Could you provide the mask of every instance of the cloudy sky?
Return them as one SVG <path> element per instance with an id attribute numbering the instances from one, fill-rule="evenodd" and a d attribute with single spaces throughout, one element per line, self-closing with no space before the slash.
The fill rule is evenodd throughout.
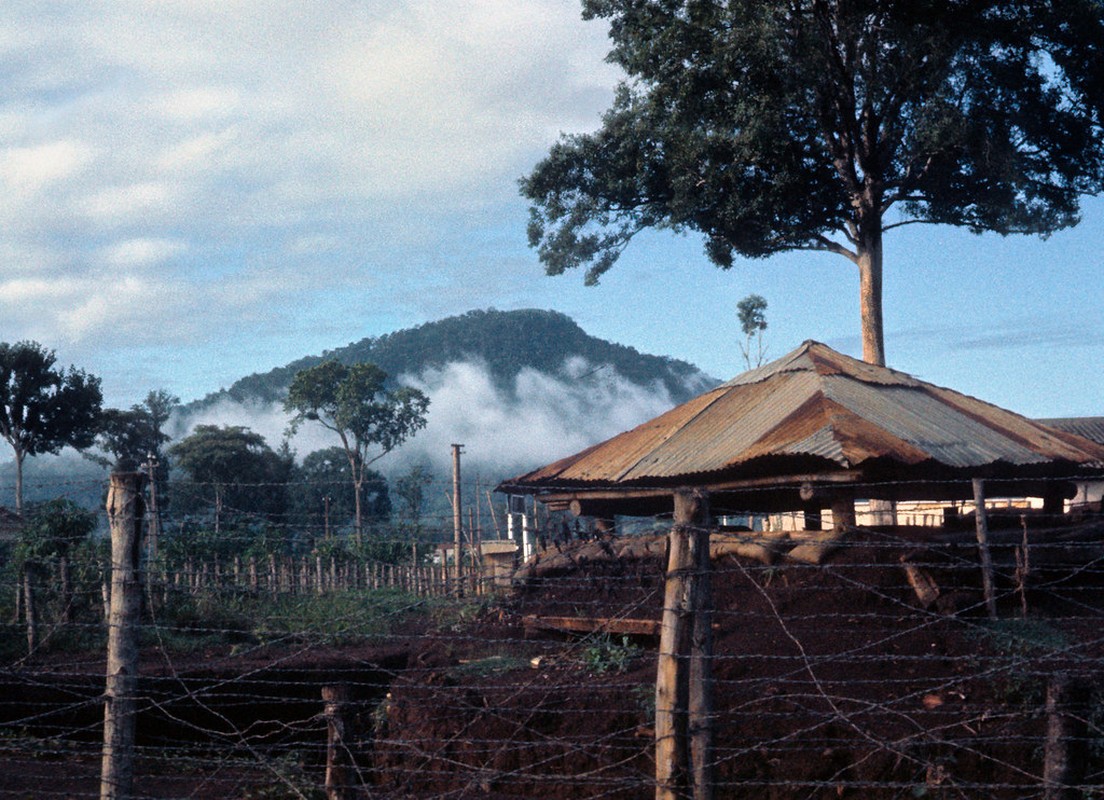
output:
<path id="1" fill-rule="evenodd" d="M 782 354 L 809 337 L 858 355 L 858 278 L 849 262 L 828 254 L 792 254 L 720 271 L 706 262 L 697 239 L 655 235 L 640 238 L 598 288 L 583 288 L 581 274 L 548 278 L 525 242 L 526 207 L 516 184 L 561 133 L 590 130 L 610 101 L 617 73 L 605 63 L 604 24 L 581 22 L 577 0 L 328 0 L 310 3 L 275 0 L 111 0 L 97 4 L 8 1 L 0 12 L 0 341 L 33 338 L 57 350 L 60 359 L 101 376 L 109 405 L 129 405 L 154 388 L 168 388 L 187 401 L 293 358 L 474 308 L 549 308 L 566 312 L 594 335 L 689 361 L 722 379 L 741 371 L 735 304 L 752 291 L 768 298 L 770 356 Z M 886 251 L 887 354 L 891 365 L 1033 416 L 1104 415 L 1104 287 L 1100 265 L 1104 233 L 1104 202 L 1091 201 L 1080 227 L 1042 241 L 915 226 L 892 233 Z"/>

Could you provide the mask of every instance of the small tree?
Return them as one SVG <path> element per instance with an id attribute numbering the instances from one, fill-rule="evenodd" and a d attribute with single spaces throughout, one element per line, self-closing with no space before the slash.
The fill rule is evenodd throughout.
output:
<path id="1" fill-rule="evenodd" d="M 16 468 L 15 498 L 16 512 L 23 513 L 23 464 L 26 457 L 46 453 L 56 454 L 67 445 L 81 450 L 91 445 L 96 433 L 101 409 L 102 397 L 99 379 L 73 367 L 63 370 L 55 368 L 56 355 L 36 342 L 24 341 L 16 344 L 0 343 L 0 435 L 13 449 Z"/>
<path id="2" fill-rule="evenodd" d="M 61 621 L 71 622 L 71 608 L 73 600 L 71 558 L 73 551 L 90 537 L 96 525 L 95 514 L 64 498 L 59 498 L 34 507 L 22 529 L 16 559 L 21 568 L 25 615 L 29 647 L 33 650 L 37 640 L 37 620 L 34 585 L 36 573 L 41 571 L 47 563 L 56 560 L 60 595 Z"/>
<path id="3" fill-rule="evenodd" d="M 362 541 L 363 514 L 362 491 L 369 472 L 367 468 L 425 426 L 429 399 L 419 390 L 408 387 L 388 389 L 388 375 L 375 364 L 365 363 L 347 366 L 332 359 L 301 371 L 293 379 L 284 406 L 293 416 L 289 425 L 289 435 L 294 434 L 305 421 L 314 421 L 338 435 L 349 467 L 354 499 L 354 533 L 358 544 Z"/>
<path id="4" fill-rule="evenodd" d="M 741 345 L 741 351 L 748 369 L 762 365 L 766 354 L 763 342 L 762 332 L 767 329 L 767 322 L 765 314 L 767 307 L 767 301 L 760 295 L 752 294 L 741 300 L 737 305 L 738 316 L 745 338 Z M 751 355 L 753 339 L 756 345 L 756 353 L 753 365 Z"/>

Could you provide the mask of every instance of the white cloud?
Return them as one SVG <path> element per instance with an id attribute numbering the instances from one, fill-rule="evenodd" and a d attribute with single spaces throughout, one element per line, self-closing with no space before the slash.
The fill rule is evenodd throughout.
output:
<path id="1" fill-rule="evenodd" d="M 77 141 L 63 140 L 22 147 L 9 147 L 0 152 L 0 174 L 8 190 L 38 192 L 57 182 L 71 177 L 88 163 L 91 154 L 89 146 Z"/>
<path id="2" fill-rule="evenodd" d="M 360 333 L 364 315 L 422 302 L 428 273 L 443 288 L 478 255 L 454 250 L 501 222 L 503 210 L 520 205 L 514 180 L 548 144 L 555 129 L 595 122 L 614 80 L 602 62 L 604 27 L 582 24 L 576 4 L 555 0 L 434 0 L 422 3 L 335 2 L 322 7 L 297 0 L 121 2 L 48 6 L 16 0 L 0 9 L 0 51 L 13 66 L 0 125 L 0 255 L 0 311 L 8 338 L 62 339 L 101 359 L 124 359 L 127 349 L 175 343 L 184 346 L 247 338 L 253 341 L 294 328 L 351 329 L 346 339 Z M 174 368 L 204 369 L 183 351 Z"/>
<path id="3" fill-rule="evenodd" d="M 183 242 L 166 239 L 136 238 L 118 242 L 105 249 L 103 256 L 105 261 L 110 265 L 120 267 L 137 267 L 160 263 L 173 257 L 185 249 Z"/>
<path id="4" fill-rule="evenodd" d="M 141 217 L 164 212 L 171 207 L 172 191 L 166 183 L 154 181 L 104 187 L 90 196 L 84 205 L 84 211 L 96 223 L 102 225 L 114 225 L 133 224 Z"/>

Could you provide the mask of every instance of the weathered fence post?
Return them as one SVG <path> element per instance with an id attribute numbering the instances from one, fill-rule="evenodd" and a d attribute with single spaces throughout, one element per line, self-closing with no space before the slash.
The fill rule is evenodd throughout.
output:
<path id="1" fill-rule="evenodd" d="M 322 697 L 325 703 L 324 715 L 327 723 L 327 753 L 325 779 L 325 789 L 328 800 L 351 800 L 356 796 L 354 780 L 355 772 L 347 742 L 345 707 L 348 700 L 348 687 L 344 685 L 336 685 L 322 687 Z"/>
<path id="2" fill-rule="evenodd" d="M 711 576 L 709 517 L 708 500 L 702 492 L 692 496 L 697 502 L 693 510 L 694 525 L 690 537 L 690 553 L 694 571 L 691 579 L 690 606 L 692 617 L 689 670 L 688 727 L 690 753 L 692 797 L 696 800 L 713 800 L 713 721 L 714 717 L 712 660 L 713 656 L 713 602 Z"/>
<path id="3" fill-rule="evenodd" d="M 997 615 L 993 576 L 993 565 L 988 540 L 987 514 L 985 504 L 984 480 L 976 478 L 972 481 L 975 504 L 976 534 L 981 565 L 984 597 L 989 618 L 995 620 Z"/>
<path id="4" fill-rule="evenodd" d="M 136 473 L 112 473 L 106 507 L 111 530 L 112 552 L 111 589 L 106 677 L 100 800 L 124 800 L 132 795 L 138 652 L 138 627 L 142 593 L 140 566 L 140 527 L 143 514 L 139 488 L 140 475 Z"/>
<path id="5" fill-rule="evenodd" d="M 1088 760 L 1087 745 L 1088 727 L 1086 719 L 1089 706 L 1087 687 L 1064 673 L 1057 673 L 1052 676 L 1048 685 L 1046 697 L 1047 731 L 1044 761 L 1044 800 L 1077 800 L 1085 795 L 1080 785 L 1084 780 L 1086 764 Z"/>
<path id="6" fill-rule="evenodd" d="M 707 800 L 713 796 L 710 770 L 712 744 L 711 615 L 707 612 L 711 601 L 709 583 L 702 584 L 709 567 L 709 532 L 705 526 L 708 514 L 708 499 L 703 491 L 679 490 L 674 497 L 674 523 L 668 538 L 668 562 L 659 654 L 657 664 L 655 745 L 656 773 L 656 800 L 675 800 L 692 792 L 695 800 Z"/>

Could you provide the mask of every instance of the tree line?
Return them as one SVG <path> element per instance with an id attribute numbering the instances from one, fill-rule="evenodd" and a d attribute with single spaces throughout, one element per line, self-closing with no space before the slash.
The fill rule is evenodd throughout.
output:
<path id="1" fill-rule="evenodd" d="M 0 434 L 12 449 L 16 475 L 14 501 L 16 515 L 24 515 L 23 468 L 26 457 L 74 448 L 103 466 L 122 471 L 142 471 L 149 476 L 161 510 L 170 505 L 196 528 L 211 528 L 216 535 L 230 527 L 294 523 L 325 534 L 347 528 L 359 544 L 367 521 L 378 521 L 391 515 L 392 503 L 385 478 L 371 466 L 425 426 L 429 399 L 417 389 L 392 385 L 387 374 L 374 364 L 343 365 L 331 360 L 301 370 L 294 378 L 284 406 L 289 415 L 289 435 L 306 425 L 318 425 L 334 434 L 335 445 L 309 454 L 298 465 L 286 440 L 274 450 L 261 435 L 243 426 L 200 425 L 173 445 L 164 429 L 180 400 L 165 390 L 151 391 L 142 402 L 125 409 L 104 407 L 99 379 L 76 367 L 60 368 L 55 352 L 32 340 L 0 345 Z M 417 522 L 430 476 L 424 467 L 416 467 L 398 482 L 404 520 Z"/>

